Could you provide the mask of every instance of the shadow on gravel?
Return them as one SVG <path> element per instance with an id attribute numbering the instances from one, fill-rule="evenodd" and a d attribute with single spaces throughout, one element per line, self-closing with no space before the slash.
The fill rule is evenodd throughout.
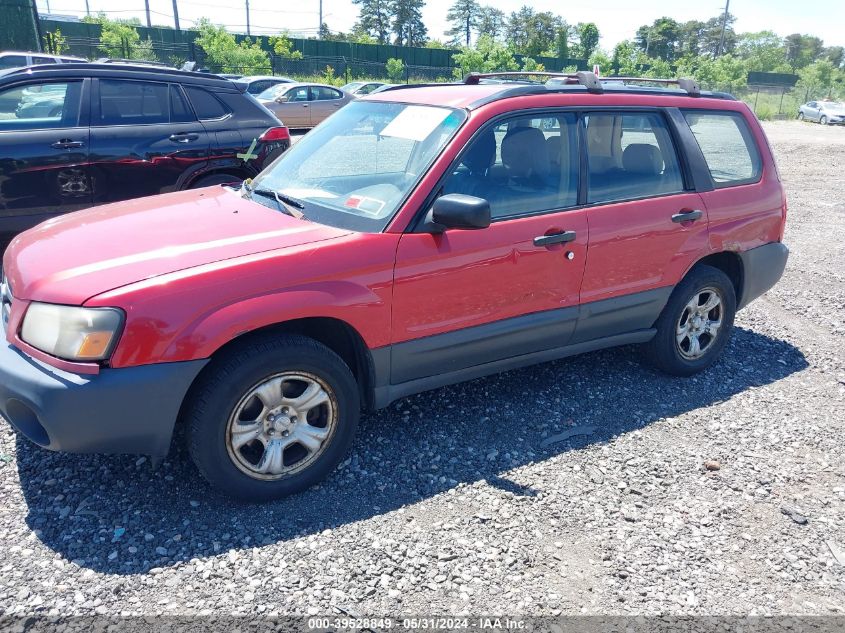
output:
<path id="1" fill-rule="evenodd" d="M 808 367 L 802 352 L 788 343 L 738 327 L 721 363 L 703 374 L 687 379 L 666 377 L 641 363 L 635 347 L 599 352 L 445 388 L 395 403 L 388 409 L 364 416 L 351 456 L 325 483 L 293 498 L 261 506 L 239 504 L 212 492 L 200 478 L 184 451 L 176 448 L 162 467 L 154 472 L 136 456 L 78 456 L 46 452 L 19 438 L 17 449 L 18 470 L 28 509 L 27 523 L 48 547 L 83 567 L 111 574 L 132 574 L 239 549 L 278 542 L 370 518 L 425 499 L 466 482 L 482 481 L 520 496 L 535 496 L 545 483 L 540 479 L 527 488 L 508 479 L 507 470 L 628 433 L 657 421 L 722 401 L 750 388 L 769 384 Z M 574 424 L 597 426 L 595 433 L 543 447 L 542 441 Z"/>

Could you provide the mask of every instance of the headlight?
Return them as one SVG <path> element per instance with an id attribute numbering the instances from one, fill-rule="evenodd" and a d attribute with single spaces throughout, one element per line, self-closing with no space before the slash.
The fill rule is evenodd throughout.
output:
<path id="1" fill-rule="evenodd" d="M 123 312 L 112 308 L 86 308 L 33 302 L 29 305 L 24 318 L 21 333 L 22 341 L 46 353 L 63 359 L 77 361 L 94 361 L 107 359 L 119 335 L 123 322 Z"/>

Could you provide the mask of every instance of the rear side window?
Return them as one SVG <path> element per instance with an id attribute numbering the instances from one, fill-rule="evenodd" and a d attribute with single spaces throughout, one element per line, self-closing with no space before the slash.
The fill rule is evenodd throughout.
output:
<path id="1" fill-rule="evenodd" d="M 699 111 L 685 111 L 684 115 L 697 141 L 706 161 L 716 188 L 749 183 L 759 180 L 762 169 L 762 162 L 754 139 L 743 116 L 737 113 L 729 112 Z"/>
<path id="2" fill-rule="evenodd" d="M 200 120 L 220 119 L 230 113 L 229 109 L 218 99 L 212 94 L 206 90 L 201 88 L 190 86 L 185 86 L 185 89 L 197 115 Z"/>
<path id="3" fill-rule="evenodd" d="M 319 86 L 310 88 L 312 89 L 313 100 L 333 100 L 342 98 L 342 94 L 338 91 L 333 89 Z"/>
<path id="4" fill-rule="evenodd" d="M 99 125 L 135 125 L 168 123 L 170 116 L 169 84 L 163 83 L 101 79 L 99 83 L 100 91 L 100 116 Z"/>
<path id="5" fill-rule="evenodd" d="M 33 64 L 37 65 L 40 64 L 54 64 L 58 62 L 55 58 L 38 56 L 33 56 Z"/>
<path id="6" fill-rule="evenodd" d="M 597 203 L 642 198 L 681 192 L 685 188 L 676 151 L 670 134 L 662 115 L 653 112 L 621 113 L 592 113 L 584 116 L 586 131 L 589 174 L 588 203 Z"/>
<path id="7" fill-rule="evenodd" d="M 25 66 L 27 65 L 27 58 L 22 55 L 7 55 L 0 57 L 0 70 L 13 68 Z"/>

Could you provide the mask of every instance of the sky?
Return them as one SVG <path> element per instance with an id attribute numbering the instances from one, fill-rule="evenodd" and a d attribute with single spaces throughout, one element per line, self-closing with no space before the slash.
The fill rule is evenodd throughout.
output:
<path id="1" fill-rule="evenodd" d="M 591 21 L 596 23 L 601 33 L 601 46 L 609 50 L 622 40 L 633 38 L 637 27 L 666 15 L 680 21 L 693 19 L 706 20 L 725 11 L 721 0 L 685 0 L 670 2 L 666 0 L 602 0 L 598 2 L 563 3 L 559 0 L 480 0 L 482 4 L 493 5 L 508 14 L 526 3 L 538 11 L 551 11 L 561 15 L 571 24 Z M 246 32 L 245 2 L 249 2 L 253 34 L 276 33 L 285 29 L 295 36 L 315 36 L 319 23 L 319 0 L 193 0 L 176 0 L 182 28 L 190 27 L 198 19 L 204 16 L 237 32 Z M 828 45 L 845 45 L 845 0 L 814 0 L 808 3 L 792 0 L 730 0 L 730 12 L 737 17 L 735 28 L 738 32 L 772 30 L 782 35 L 798 32 L 819 36 Z M 334 31 L 349 31 L 358 17 L 358 7 L 349 0 L 322 0 L 324 21 Z M 88 0 L 91 13 L 104 11 L 112 18 L 138 17 L 145 24 L 144 0 Z M 445 17 L 452 0 L 427 0 L 423 15 L 430 37 L 445 39 L 444 34 L 448 27 Z M 60 14 L 85 16 L 85 0 L 36 0 L 40 11 Z M 173 25 L 173 0 L 149 0 L 153 24 Z"/>

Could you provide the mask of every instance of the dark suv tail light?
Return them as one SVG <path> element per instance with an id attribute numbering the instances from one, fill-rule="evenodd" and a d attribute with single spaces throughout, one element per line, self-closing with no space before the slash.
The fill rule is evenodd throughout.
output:
<path id="1" fill-rule="evenodd" d="M 283 127 L 276 127 L 270 128 L 263 133 L 258 140 L 262 142 L 274 142 L 290 140 L 290 135 L 287 127 L 281 126 Z"/>

